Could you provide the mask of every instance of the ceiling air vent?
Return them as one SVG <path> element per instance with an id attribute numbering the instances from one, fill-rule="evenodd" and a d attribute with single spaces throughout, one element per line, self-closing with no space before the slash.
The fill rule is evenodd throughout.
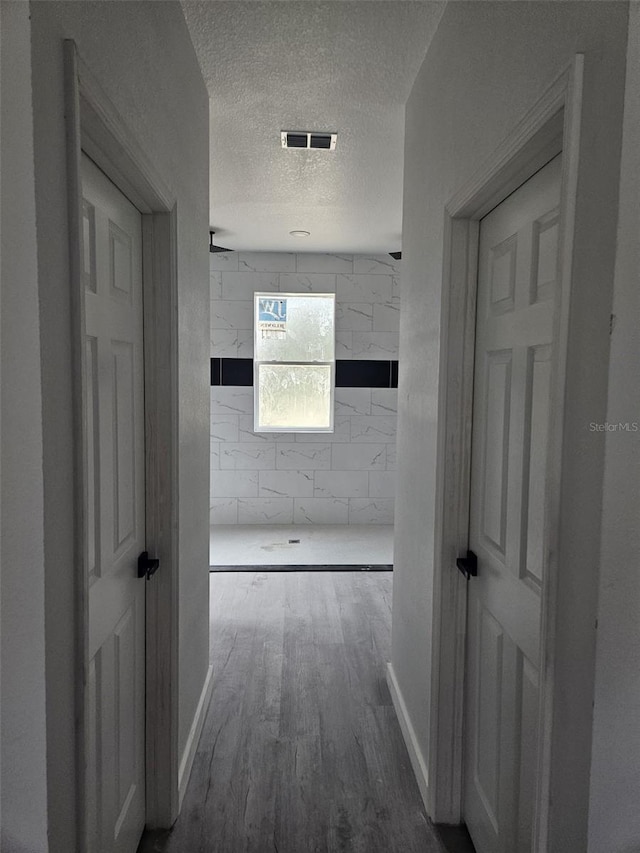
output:
<path id="1" fill-rule="evenodd" d="M 335 150 L 337 139 L 337 133 L 321 132 L 293 131 L 281 131 L 281 143 L 283 148 L 297 148 Z"/>

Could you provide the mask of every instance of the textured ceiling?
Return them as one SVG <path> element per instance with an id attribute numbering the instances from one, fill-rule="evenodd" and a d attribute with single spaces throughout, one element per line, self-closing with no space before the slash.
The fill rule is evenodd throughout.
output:
<path id="1" fill-rule="evenodd" d="M 401 239 L 404 106 L 445 4 L 436 2 L 376 2 L 349 0 L 269 2 L 226 2 L 185 0 L 182 5 L 211 99 L 211 224 L 216 230 L 215 243 L 237 250 L 379 252 L 400 250 Z M 338 131 L 336 152 L 281 149 L 280 130 Z M 306 240 L 288 236 L 296 228 L 312 232 Z"/>

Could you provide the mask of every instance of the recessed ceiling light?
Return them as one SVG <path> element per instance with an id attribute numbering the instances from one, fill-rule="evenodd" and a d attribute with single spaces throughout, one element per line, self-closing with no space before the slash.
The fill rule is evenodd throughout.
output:
<path id="1" fill-rule="evenodd" d="M 310 232 L 305 230 L 293 230 L 289 232 L 291 236 L 299 238 L 303 238 L 308 237 L 310 236 Z"/>

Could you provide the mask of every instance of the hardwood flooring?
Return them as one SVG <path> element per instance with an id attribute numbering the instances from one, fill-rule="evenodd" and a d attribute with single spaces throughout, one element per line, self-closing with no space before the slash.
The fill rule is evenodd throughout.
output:
<path id="1" fill-rule="evenodd" d="M 425 814 L 385 680 L 385 662 L 389 659 L 392 573 L 333 572 L 217 573 L 211 574 L 211 658 L 215 669 L 212 699 L 180 817 L 170 833 L 147 834 L 138 853 L 355 853 L 442 853 L 445 849 Z"/>

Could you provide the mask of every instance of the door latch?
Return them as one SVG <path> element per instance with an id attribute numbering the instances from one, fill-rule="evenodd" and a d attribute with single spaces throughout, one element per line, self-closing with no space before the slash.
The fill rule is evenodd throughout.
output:
<path id="1" fill-rule="evenodd" d="M 148 552 L 149 551 L 143 551 L 138 558 L 138 578 L 146 577 L 148 581 L 158 569 L 160 564 L 159 558 L 150 558 Z"/>
<path id="2" fill-rule="evenodd" d="M 476 577 L 478 573 L 477 566 L 477 555 L 472 551 L 468 549 L 466 557 L 461 557 L 457 558 L 456 563 L 457 567 L 464 576 L 468 579 L 471 577 Z"/>

